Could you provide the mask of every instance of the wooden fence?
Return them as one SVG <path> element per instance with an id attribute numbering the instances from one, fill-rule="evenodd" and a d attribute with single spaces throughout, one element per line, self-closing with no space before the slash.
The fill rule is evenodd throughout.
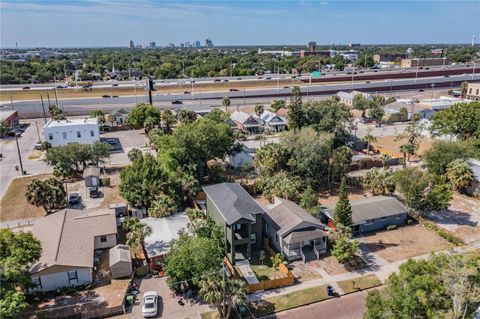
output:
<path id="1" fill-rule="evenodd" d="M 247 289 L 249 293 L 253 293 L 257 291 L 273 289 L 286 286 L 292 285 L 294 282 L 294 276 L 288 269 L 284 264 L 279 264 L 279 270 L 285 277 L 269 280 L 260 281 L 258 284 L 249 284 Z"/>

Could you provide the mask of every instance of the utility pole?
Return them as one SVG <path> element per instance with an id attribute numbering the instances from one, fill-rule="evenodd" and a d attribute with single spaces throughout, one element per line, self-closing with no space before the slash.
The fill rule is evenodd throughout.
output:
<path id="1" fill-rule="evenodd" d="M 56 85 L 55 88 L 55 98 L 57 107 L 60 107 L 58 100 L 57 89 Z M 62 112 L 64 112 L 63 106 L 62 108 Z"/>
<path id="2" fill-rule="evenodd" d="M 44 121 L 46 125 L 47 120 L 46 119 L 46 114 L 44 105 L 43 96 L 42 94 L 41 97 L 41 101 L 43 113 Z"/>
<path id="3" fill-rule="evenodd" d="M 40 134 L 39 133 L 38 124 L 36 120 L 35 123 L 38 139 L 39 144 L 41 141 Z"/>
<path id="4" fill-rule="evenodd" d="M 14 110 L 13 99 L 12 100 L 12 95 L 10 95 L 11 105 L 12 110 Z"/>
<path id="5" fill-rule="evenodd" d="M 50 96 L 49 98 L 49 94 L 47 91 L 47 96 L 49 107 L 51 105 Z"/>
<path id="6" fill-rule="evenodd" d="M 21 171 L 21 175 L 25 175 L 24 172 L 22 160 L 19 146 L 18 139 L 16 132 L 15 133 L 15 138 L 16 144 L 19 160 L 20 167 Z"/>

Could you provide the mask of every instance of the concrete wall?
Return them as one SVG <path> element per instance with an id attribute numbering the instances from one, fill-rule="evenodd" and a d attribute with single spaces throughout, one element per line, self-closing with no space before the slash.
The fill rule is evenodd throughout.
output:
<path id="1" fill-rule="evenodd" d="M 106 235 L 106 242 L 101 242 L 101 236 L 96 236 L 94 239 L 94 249 L 102 249 L 109 248 L 113 247 L 117 245 L 117 238 L 116 234 L 108 234 L 110 235 Z"/>
<path id="2" fill-rule="evenodd" d="M 403 225 L 406 221 L 408 216 L 407 212 L 399 215 L 382 218 L 374 219 L 373 222 L 372 222 L 365 224 L 360 225 L 359 228 L 360 232 L 367 232 L 386 229 L 387 226 L 392 225 Z"/>
<path id="3" fill-rule="evenodd" d="M 58 289 L 64 287 L 77 286 L 92 282 L 92 268 L 76 268 L 78 280 L 74 281 L 69 281 L 67 271 L 55 273 L 39 276 L 33 276 L 32 278 L 33 282 L 36 278 L 40 278 L 41 286 L 31 290 L 34 291 L 49 291 Z"/>

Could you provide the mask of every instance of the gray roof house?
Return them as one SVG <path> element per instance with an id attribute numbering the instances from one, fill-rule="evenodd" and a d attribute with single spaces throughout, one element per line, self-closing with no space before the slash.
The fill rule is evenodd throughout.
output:
<path id="1" fill-rule="evenodd" d="M 259 249 L 262 244 L 262 216 L 265 212 L 261 206 L 256 202 L 240 184 L 236 183 L 222 183 L 203 187 L 203 189 L 206 194 L 207 212 L 207 216 L 211 217 L 224 231 L 226 243 L 227 243 L 225 254 L 232 264 L 252 257 L 252 251 Z"/>
<path id="2" fill-rule="evenodd" d="M 267 110 L 265 110 L 260 116 L 259 118 L 265 128 L 272 130 L 276 132 L 284 131 L 286 127 L 286 122 L 284 118 L 278 115 L 277 114 Z M 257 119 L 258 118 L 256 114 L 252 114 L 253 117 L 254 115 Z"/>
<path id="3" fill-rule="evenodd" d="M 117 125 L 122 125 L 126 123 L 126 120 L 130 111 L 126 109 L 120 108 L 110 113 L 115 119 Z M 107 121 L 106 122 L 108 124 L 112 124 Z"/>
<path id="4" fill-rule="evenodd" d="M 372 101 L 373 97 L 371 94 L 362 92 L 360 91 L 354 91 L 356 90 L 349 92 L 341 91 L 337 93 L 337 95 L 340 99 L 340 103 L 341 102 L 347 105 L 351 106 L 353 105 L 353 101 L 356 95 L 361 95 L 367 99 Z"/>
<path id="5" fill-rule="evenodd" d="M 235 111 L 230 115 L 230 119 L 234 122 L 236 127 L 249 133 L 256 133 L 260 132 L 261 128 L 261 121 L 254 116 L 241 111 Z"/>
<path id="6" fill-rule="evenodd" d="M 266 212 L 263 216 L 264 220 L 264 229 L 274 247 L 284 255 L 289 260 L 301 259 L 305 262 L 314 259 L 318 259 L 320 255 L 326 252 L 328 234 L 325 230 L 325 225 L 294 202 L 276 197 L 274 203 L 268 206 Z"/>
<path id="7" fill-rule="evenodd" d="M 408 217 L 408 210 L 400 201 L 393 197 L 383 196 L 375 196 L 351 201 L 352 211 L 353 229 L 354 233 L 381 230 L 385 229 L 388 225 L 401 225 L 405 223 Z M 334 227 L 335 205 L 329 205 L 321 210 L 322 215 L 321 222 L 328 223 L 329 227 Z"/>
<path id="8" fill-rule="evenodd" d="M 37 285 L 33 290 L 38 291 L 50 291 L 65 287 L 82 285 L 92 281 L 94 261 L 94 250 L 114 247 L 117 243 L 117 227 L 114 212 L 108 209 L 88 212 L 75 210 L 63 210 L 39 219 L 34 224 L 32 233 L 42 244 L 42 254 L 38 262 L 31 266 L 30 271 L 33 283 Z"/>
<path id="9" fill-rule="evenodd" d="M 250 167 L 253 165 L 253 161 L 255 152 L 255 149 L 251 149 L 248 147 L 242 144 L 240 144 L 239 149 L 233 151 L 225 157 L 225 161 L 230 167 L 234 168 L 238 168 L 243 166 Z"/>
<path id="10" fill-rule="evenodd" d="M 109 265 L 112 278 L 120 278 L 130 276 L 133 272 L 131 255 L 129 246 L 123 245 L 117 245 L 109 250 Z"/>

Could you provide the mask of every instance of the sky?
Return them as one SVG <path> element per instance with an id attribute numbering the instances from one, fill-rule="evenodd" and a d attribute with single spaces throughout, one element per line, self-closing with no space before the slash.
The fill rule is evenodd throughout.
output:
<path id="1" fill-rule="evenodd" d="M 212 38 L 214 45 L 272 45 L 305 44 L 309 41 L 315 41 L 319 44 L 345 43 L 380 44 L 470 43 L 475 33 L 480 42 L 480 0 L 460 1 L 399 0 L 367 1 L 320 0 L 314 1 L 303 0 L 297 1 L 278 0 L 274 1 L 183 1 L 135 0 L 0 0 L 0 44 L 2 48 L 19 46 L 24 47 L 91 47 L 128 46 L 129 40 L 146 45 L 152 41 L 161 46 L 173 43 L 201 41 L 202 45 L 206 38 Z"/>

